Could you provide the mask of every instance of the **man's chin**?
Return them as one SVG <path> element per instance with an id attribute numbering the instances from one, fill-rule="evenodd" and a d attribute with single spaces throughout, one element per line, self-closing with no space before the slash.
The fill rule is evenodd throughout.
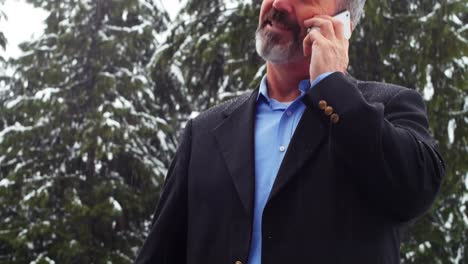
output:
<path id="1" fill-rule="evenodd" d="M 284 64 L 294 62 L 304 58 L 302 54 L 302 48 L 294 48 L 294 44 L 293 46 L 292 43 L 284 44 L 266 44 L 261 41 L 257 39 L 256 44 L 256 50 L 260 57 L 262 57 L 265 61 L 270 62 L 274 64 Z"/>
<path id="2" fill-rule="evenodd" d="M 302 43 L 297 43 L 292 39 L 282 39 L 281 35 L 266 31 L 263 29 L 257 31 L 255 36 L 256 44 L 256 50 L 260 57 L 261 57 L 266 61 L 270 62 L 274 64 L 284 64 L 296 61 L 302 59 L 304 59 L 302 49 Z"/>

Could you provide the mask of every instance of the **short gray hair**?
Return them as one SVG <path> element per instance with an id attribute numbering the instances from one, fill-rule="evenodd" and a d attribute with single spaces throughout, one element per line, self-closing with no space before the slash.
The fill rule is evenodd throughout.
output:
<path id="1" fill-rule="evenodd" d="M 353 23 L 353 30 L 359 22 L 361 18 L 364 13 L 364 5 L 366 1 L 367 0 L 337 0 L 339 9 L 342 10 L 346 10 L 350 11 L 351 15 L 351 19 Z"/>

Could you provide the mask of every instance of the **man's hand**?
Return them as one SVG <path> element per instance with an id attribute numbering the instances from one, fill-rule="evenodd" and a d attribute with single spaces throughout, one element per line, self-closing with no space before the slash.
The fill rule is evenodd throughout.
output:
<path id="1" fill-rule="evenodd" d="M 349 41 L 344 36 L 344 26 L 342 22 L 329 16 L 315 16 L 315 17 L 304 21 L 305 27 L 312 28 L 303 41 L 304 56 L 311 56 L 311 61 L 309 71 L 311 83 L 322 73 L 339 71 L 344 73 L 348 66 L 349 60 L 348 55 Z"/>

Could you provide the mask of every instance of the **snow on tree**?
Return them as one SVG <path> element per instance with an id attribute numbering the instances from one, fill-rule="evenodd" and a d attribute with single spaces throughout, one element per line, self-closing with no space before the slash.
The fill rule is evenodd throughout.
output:
<path id="1" fill-rule="evenodd" d="M 183 111 L 189 112 L 193 111 L 198 112 L 244 92 L 255 89 L 261 77 L 263 61 L 257 57 L 255 52 L 254 33 L 257 26 L 257 12 L 260 4 L 245 3 L 241 1 L 193 1 L 189 0 L 176 19 L 175 23 L 169 31 L 166 41 L 167 45 L 160 48 L 154 67 L 155 71 L 165 71 L 165 76 L 170 79 L 171 90 L 175 90 L 182 94 L 181 106 Z M 256 74 L 258 70 L 260 74 Z"/>
<path id="2" fill-rule="evenodd" d="M 165 117 L 165 103 L 155 92 L 157 85 L 148 72 L 152 57 L 159 45 L 155 36 L 164 30 L 169 17 L 156 2 L 149 0 L 93 0 L 69 1 L 30 0 L 34 5 L 50 12 L 44 34 L 37 40 L 22 44 L 23 55 L 11 64 L 15 71 L 10 89 L 2 102 L 1 111 L 5 123 L 0 132 L 0 260 L 10 263 L 102 263 L 131 263 L 144 240 L 171 154 L 175 149 L 171 120 Z"/>

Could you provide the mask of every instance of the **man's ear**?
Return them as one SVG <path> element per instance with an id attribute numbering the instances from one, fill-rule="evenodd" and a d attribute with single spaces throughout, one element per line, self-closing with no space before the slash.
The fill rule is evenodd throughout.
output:
<path id="1" fill-rule="evenodd" d="M 350 23 L 351 28 L 351 32 L 355 31 L 354 30 L 354 24 L 352 20 Z"/>

